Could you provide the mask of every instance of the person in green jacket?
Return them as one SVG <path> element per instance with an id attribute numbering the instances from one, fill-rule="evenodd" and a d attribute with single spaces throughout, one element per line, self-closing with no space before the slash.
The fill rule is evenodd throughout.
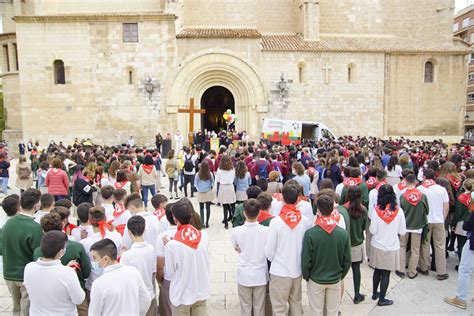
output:
<path id="1" fill-rule="evenodd" d="M 400 237 L 400 262 L 405 263 L 406 261 L 406 251 L 409 238 L 411 240 L 410 247 L 411 252 L 408 264 L 408 269 L 407 273 L 409 278 L 412 279 L 417 276 L 416 268 L 417 268 L 419 260 L 423 229 L 428 225 L 427 216 L 429 212 L 429 206 L 427 198 L 421 191 L 416 188 L 417 182 L 417 177 L 413 174 L 408 174 L 405 178 L 407 188 L 404 193 L 400 197 L 400 206 L 405 215 L 407 232 L 406 234 Z M 405 276 L 405 264 L 400 264 L 400 270 L 395 273 L 402 278 Z"/>
<path id="2" fill-rule="evenodd" d="M 361 277 L 360 266 L 364 259 L 364 249 L 363 245 L 364 239 L 364 232 L 368 225 L 368 213 L 366 208 L 361 202 L 361 189 L 357 186 L 351 186 L 348 191 L 348 201 L 344 206 L 348 211 L 350 218 L 350 235 L 352 266 L 354 290 L 354 298 L 353 300 L 354 304 L 358 304 L 363 301 L 364 301 L 365 297 L 360 291 Z"/>
<path id="3" fill-rule="evenodd" d="M 469 209 L 471 202 L 471 193 L 473 189 L 474 185 L 474 179 L 466 179 L 463 184 L 464 192 L 459 195 L 456 200 L 454 209 L 454 213 L 451 222 L 451 226 L 455 227 L 454 232 L 457 238 L 458 254 L 459 260 L 461 260 L 462 249 L 467 239 L 467 232 L 462 229 L 464 221 L 468 220 L 470 215 Z"/>
<path id="4" fill-rule="evenodd" d="M 243 207 L 243 203 L 241 203 L 236 205 L 234 215 L 232 219 L 232 226 L 235 227 L 241 226 L 244 224 L 245 220 L 244 212 Z M 247 188 L 246 193 L 248 197 L 248 199 L 252 199 L 250 198 L 256 199 L 258 196 L 262 191 L 263 190 L 259 187 L 254 185 Z"/>
<path id="5" fill-rule="evenodd" d="M 29 189 L 22 193 L 20 200 L 21 211 L 7 221 L 3 227 L 2 251 L 4 268 L 3 272 L 7 287 L 11 295 L 13 303 L 13 314 L 28 315 L 30 304 L 28 294 L 23 284 L 24 278 L 24 269 L 27 264 L 33 261 L 33 253 L 36 248 L 40 246 L 42 235 L 42 230 L 40 225 L 34 221 L 35 216 L 35 212 L 39 209 L 40 191 L 33 189 Z"/>
<path id="6" fill-rule="evenodd" d="M 356 168 L 350 168 L 350 177 L 344 179 L 343 185 L 344 185 L 341 195 L 340 200 L 340 204 L 342 205 L 348 202 L 348 194 L 349 187 L 354 185 L 358 186 L 361 190 L 361 195 L 362 203 L 367 209 L 369 202 L 369 193 L 367 185 L 364 181 L 362 181 L 360 168 L 358 167 Z"/>
<path id="7" fill-rule="evenodd" d="M 311 312 L 311 315 L 323 315 L 325 308 L 328 315 L 338 315 L 341 298 L 341 287 L 342 280 L 348 272 L 351 266 L 351 253 L 349 239 L 349 235 L 347 231 L 337 226 L 338 218 L 334 218 L 334 199 L 328 195 L 324 194 L 319 196 L 316 203 L 318 212 L 317 218 L 314 226 L 305 232 L 303 242 L 302 255 L 302 276 L 308 282 L 307 289 Z"/>

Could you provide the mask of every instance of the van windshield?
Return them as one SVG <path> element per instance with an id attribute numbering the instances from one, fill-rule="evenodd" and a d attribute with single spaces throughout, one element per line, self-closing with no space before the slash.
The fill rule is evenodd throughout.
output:
<path id="1" fill-rule="evenodd" d="M 334 139 L 334 136 L 329 132 L 330 131 L 326 129 L 322 129 L 321 132 L 322 138 L 332 140 Z"/>

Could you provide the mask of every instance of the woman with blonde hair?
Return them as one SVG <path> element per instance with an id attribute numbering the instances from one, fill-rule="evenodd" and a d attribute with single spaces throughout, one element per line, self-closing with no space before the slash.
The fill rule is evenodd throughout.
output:
<path id="1" fill-rule="evenodd" d="M 453 192 L 454 196 L 457 196 L 462 186 L 463 180 L 464 180 L 462 175 L 458 173 L 456 166 L 453 162 L 448 161 L 441 167 L 439 177 L 441 177 L 445 178 L 450 182 Z"/>
<path id="2" fill-rule="evenodd" d="M 303 188 L 303 193 L 305 197 L 309 197 L 311 186 L 311 182 L 310 178 L 305 172 L 304 166 L 300 163 L 295 161 L 292 165 L 292 172 L 294 176 L 293 180 L 297 181 Z"/>
<path id="3" fill-rule="evenodd" d="M 108 169 L 108 176 L 109 182 L 113 185 L 115 184 L 116 180 L 116 175 L 120 168 L 120 162 L 117 160 L 113 160 L 110 164 L 109 168 Z"/>
<path id="4" fill-rule="evenodd" d="M 283 185 L 280 181 L 280 178 L 281 176 L 279 171 L 271 171 L 269 175 L 267 191 L 266 192 L 272 195 L 276 193 L 281 193 L 281 192 Z"/>
<path id="5" fill-rule="evenodd" d="M 33 183 L 32 170 L 28 162 L 26 157 L 22 155 L 22 156 L 19 157 L 19 162 L 16 167 L 16 172 L 17 176 L 16 181 L 16 187 L 20 189 L 20 192 L 23 192 L 33 186 Z"/>
<path id="6" fill-rule="evenodd" d="M 194 179 L 194 186 L 197 191 L 197 196 L 199 204 L 201 221 L 202 227 L 209 228 L 209 221 L 211 209 L 211 204 L 214 198 L 212 191 L 214 183 L 214 177 L 210 169 L 209 163 L 205 160 L 201 163 L 198 174 L 197 172 Z M 206 208 L 206 215 L 204 212 L 204 205 Z"/>
<path id="7" fill-rule="evenodd" d="M 236 202 L 238 203 L 242 203 L 248 199 L 246 191 L 251 184 L 251 177 L 247 167 L 244 161 L 238 161 L 235 168 L 235 178 L 234 183 L 236 190 Z"/>
<path id="8" fill-rule="evenodd" d="M 223 155 L 221 160 L 217 171 L 215 180 L 218 185 L 217 203 L 219 203 L 223 205 L 224 220 L 223 221 L 225 229 L 228 229 L 228 221 L 232 219 L 235 207 L 236 197 L 233 185 L 235 177 L 235 171 L 231 159 L 228 155 Z"/>

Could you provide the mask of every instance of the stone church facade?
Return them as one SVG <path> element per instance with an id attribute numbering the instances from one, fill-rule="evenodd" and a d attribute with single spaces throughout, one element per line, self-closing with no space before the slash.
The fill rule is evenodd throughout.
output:
<path id="1" fill-rule="evenodd" d="M 427 0 L 407 1 L 385 0 L 158 0 L 110 1 L 13 0 L 0 2 L 4 33 L 0 35 L 3 61 L 2 76 L 7 124 L 3 136 L 11 141 L 32 138 L 44 143 L 52 139 L 70 142 L 74 137 L 91 138 L 97 143 L 118 144 L 132 135 L 142 144 L 152 143 L 155 132 L 189 132 L 189 115 L 177 111 L 189 107 L 190 98 L 194 98 L 197 107 L 206 109 L 205 119 L 195 116 L 195 129 L 219 127 L 221 115 L 229 106 L 238 117 L 237 129 L 246 130 L 255 138 L 261 133 L 262 118 L 282 118 L 324 122 L 338 135 L 412 136 L 458 138 L 463 134 L 462 123 L 465 113 L 468 45 L 452 36 L 454 0 Z"/>

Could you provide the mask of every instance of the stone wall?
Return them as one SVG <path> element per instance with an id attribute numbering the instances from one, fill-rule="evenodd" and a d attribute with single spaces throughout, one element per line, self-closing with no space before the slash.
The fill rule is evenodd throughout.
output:
<path id="1" fill-rule="evenodd" d="M 21 130 L 22 128 L 21 103 L 20 105 L 19 77 L 17 72 L 4 75 L 2 78 L 3 90 L 4 109 L 4 113 L 6 117 L 6 124 L 5 128 L 8 129 Z"/>
<path id="2" fill-rule="evenodd" d="M 462 125 L 466 100 L 466 93 L 467 63 L 464 56 L 436 55 L 431 54 L 427 55 L 391 55 L 387 56 L 386 125 L 385 135 L 463 135 Z M 424 64 L 429 60 L 435 64 L 435 79 L 433 83 L 424 83 Z"/>
<path id="3" fill-rule="evenodd" d="M 261 117 L 294 119 L 306 121 L 318 121 L 327 125 L 337 135 L 383 135 L 384 54 L 350 53 L 262 53 L 261 71 L 268 97 L 269 112 Z M 282 97 L 278 88 L 278 82 L 283 72 L 285 80 L 289 81 L 287 90 Z M 353 83 L 348 82 L 348 64 L 353 64 Z M 305 79 L 301 84 L 299 80 L 299 66 L 304 65 Z M 326 62 L 330 69 L 329 74 L 329 83 L 326 85 Z"/>
<path id="4" fill-rule="evenodd" d="M 132 134 L 142 143 L 153 142 L 152 135 L 166 122 L 161 94 L 162 88 L 168 80 L 175 56 L 174 25 L 172 21 L 144 21 L 139 23 L 139 43 L 122 43 L 122 22 L 46 23 L 17 23 L 17 40 L 20 53 L 20 82 L 22 89 L 22 102 L 24 137 L 38 138 L 43 143 L 52 139 L 69 141 L 76 137 L 93 137 L 96 141 L 111 144 L 123 142 Z M 66 85 L 54 85 L 53 62 L 56 58 L 64 61 L 66 72 Z M 153 100 L 149 100 L 143 88 L 143 81 L 150 77 L 162 87 L 155 89 Z M 129 84 L 128 70 L 133 70 L 133 84 Z"/>
<path id="5" fill-rule="evenodd" d="M 426 41 L 452 43 L 452 28 L 454 12 L 454 0 L 426 0 L 406 1 L 384 0 L 360 0 L 356 1 L 350 0 L 320 0 L 320 33 L 353 35 L 362 34 L 387 35 L 393 35 L 417 39 Z"/>
<path id="6" fill-rule="evenodd" d="M 164 7 L 164 0 L 135 0 L 131 1 L 115 0 L 100 1 L 92 0 L 69 0 L 65 1 L 61 0 L 36 0 L 28 2 L 29 11 L 33 11 L 35 15 L 49 15 L 66 14 L 89 13 L 117 13 L 121 12 L 125 13 L 140 12 L 155 12 L 162 11 Z"/>

